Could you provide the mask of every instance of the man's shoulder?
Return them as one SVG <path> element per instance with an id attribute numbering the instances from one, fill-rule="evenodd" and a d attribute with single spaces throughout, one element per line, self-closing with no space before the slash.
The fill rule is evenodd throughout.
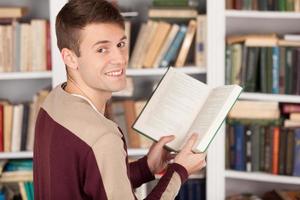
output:
<path id="1" fill-rule="evenodd" d="M 60 88 L 54 88 L 50 93 L 44 103 L 42 107 L 53 120 L 60 125 L 67 129 L 74 134 L 87 143 L 92 144 L 105 134 L 117 134 L 118 136 L 122 136 L 120 132 L 117 125 L 112 121 L 108 119 L 103 115 L 96 112 L 89 104 L 86 100 L 80 98 L 66 93 Z"/>

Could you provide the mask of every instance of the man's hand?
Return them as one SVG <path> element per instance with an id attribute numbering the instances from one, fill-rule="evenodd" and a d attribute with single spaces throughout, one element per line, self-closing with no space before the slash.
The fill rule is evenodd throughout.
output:
<path id="1" fill-rule="evenodd" d="M 168 161 L 172 159 L 172 157 L 170 153 L 165 149 L 164 150 L 164 145 L 172 141 L 175 137 L 171 135 L 172 136 L 165 136 L 161 138 L 160 139 L 157 143 L 153 143 L 151 147 L 147 156 L 148 160 L 147 158 L 148 165 L 150 169 L 153 174 L 162 172 L 167 166 L 168 165 Z"/>
<path id="2" fill-rule="evenodd" d="M 174 162 L 179 164 L 183 166 L 187 171 L 189 175 L 201 169 L 206 166 L 206 160 L 205 162 L 206 153 L 204 153 L 196 154 L 192 152 L 192 149 L 197 140 L 198 135 L 197 134 L 193 134 L 189 139 L 182 149 L 176 156 L 174 160 Z"/>

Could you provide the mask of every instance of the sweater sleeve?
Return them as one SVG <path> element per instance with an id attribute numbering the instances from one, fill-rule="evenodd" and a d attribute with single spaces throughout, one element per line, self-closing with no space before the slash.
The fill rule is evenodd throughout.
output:
<path id="1" fill-rule="evenodd" d="M 174 163 L 169 165 L 166 172 L 161 178 L 158 183 L 150 193 L 145 199 L 146 200 L 159 200 L 157 199 L 164 200 L 168 200 L 175 199 L 176 196 L 182 184 L 187 180 L 188 176 L 186 169 L 182 166 L 176 163 Z"/>
<path id="2" fill-rule="evenodd" d="M 155 179 L 154 175 L 151 172 L 148 165 L 147 160 L 147 156 L 144 156 L 144 157 L 136 161 L 130 163 L 130 180 L 133 187 L 133 188 L 137 188 L 138 187 L 144 183 L 148 182 Z"/>

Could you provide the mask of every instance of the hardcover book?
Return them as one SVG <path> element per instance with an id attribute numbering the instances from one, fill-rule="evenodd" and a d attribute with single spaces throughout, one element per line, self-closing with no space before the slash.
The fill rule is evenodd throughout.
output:
<path id="1" fill-rule="evenodd" d="M 167 71 L 149 100 L 136 120 L 133 125 L 133 129 L 153 140 L 158 141 L 162 136 L 171 135 L 175 135 L 175 139 L 166 145 L 167 148 L 174 151 L 180 151 L 192 133 L 196 133 L 199 134 L 198 140 L 193 149 L 194 153 L 205 152 L 213 139 L 224 120 L 227 114 L 234 104 L 242 91 L 241 87 L 237 85 L 231 85 L 221 86 L 213 88 L 171 67 Z"/>

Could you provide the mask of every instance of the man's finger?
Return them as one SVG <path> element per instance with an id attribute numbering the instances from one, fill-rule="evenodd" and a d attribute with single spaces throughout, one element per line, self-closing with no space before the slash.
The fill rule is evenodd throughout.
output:
<path id="1" fill-rule="evenodd" d="M 175 136 L 173 135 L 169 135 L 171 136 L 165 136 L 161 137 L 159 141 L 158 142 L 159 145 L 162 146 L 163 146 L 168 143 L 175 139 Z"/>
<path id="2" fill-rule="evenodd" d="M 198 135 L 194 133 L 188 140 L 184 146 L 182 150 L 183 151 L 191 151 L 197 140 L 198 136 Z"/>

